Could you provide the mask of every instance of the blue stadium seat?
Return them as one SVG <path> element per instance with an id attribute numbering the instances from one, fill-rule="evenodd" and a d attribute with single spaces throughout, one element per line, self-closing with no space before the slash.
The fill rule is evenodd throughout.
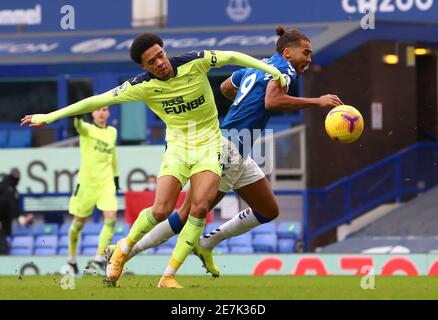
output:
<path id="1" fill-rule="evenodd" d="M 71 223 L 63 223 L 59 229 L 58 233 L 60 236 L 67 235 L 68 235 L 69 230 Z"/>
<path id="2" fill-rule="evenodd" d="M 230 238 L 228 243 L 230 247 L 231 246 L 252 246 L 252 235 L 249 233 L 245 233 L 241 235 L 238 235 L 240 236 Z"/>
<path id="3" fill-rule="evenodd" d="M 293 239 L 278 239 L 278 253 L 292 253 L 294 252 L 295 240 Z"/>
<path id="4" fill-rule="evenodd" d="M 18 224 L 17 224 L 13 226 L 12 235 L 15 236 L 23 236 L 32 235 L 33 231 L 31 226 L 23 227 Z"/>
<path id="5" fill-rule="evenodd" d="M 81 254 L 84 255 L 89 255 L 93 256 L 96 255 L 97 249 L 98 249 L 97 245 L 93 247 L 89 246 L 90 247 L 83 247 Z"/>
<path id="6" fill-rule="evenodd" d="M 59 237 L 58 246 L 61 247 L 68 247 L 68 243 L 69 239 L 68 240 L 68 235 L 63 235 Z"/>
<path id="7" fill-rule="evenodd" d="M 32 135 L 31 129 L 25 128 L 21 128 L 19 129 L 13 129 L 9 130 L 9 137 L 8 141 L 6 145 L 7 148 L 21 148 L 28 147 L 31 145 Z"/>
<path id="8" fill-rule="evenodd" d="M 35 227 L 34 234 L 35 236 L 42 235 L 57 235 L 58 233 L 58 228 L 59 230 L 58 224 L 53 223 L 50 223 L 46 224 L 41 224 Z"/>
<path id="9" fill-rule="evenodd" d="M 254 252 L 254 250 L 252 246 L 230 246 L 230 250 L 229 253 L 234 254 L 253 254 Z"/>
<path id="10" fill-rule="evenodd" d="M 0 132 L 0 148 L 6 147 L 8 140 L 8 132 L 7 130 L 1 129 Z"/>
<path id="11" fill-rule="evenodd" d="M 88 235 L 99 235 L 103 226 L 103 223 L 86 223 L 82 231 L 83 236 Z"/>
<path id="12" fill-rule="evenodd" d="M 60 255 L 68 255 L 69 253 L 68 251 L 68 247 L 59 247 L 57 254 Z"/>
<path id="13" fill-rule="evenodd" d="M 284 222 L 280 222 L 277 226 L 277 234 L 278 238 L 283 239 L 288 238 L 298 240 L 301 238 L 302 226 L 300 222 L 296 221 L 282 221 Z"/>
<path id="14" fill-rule="evenodd" d="M 33 249 L 31 248 L 11 248 L 10 252 L 8 253 L 12 256 L 31 256 L 32 254 Z"/>
<path id="15" fill-rule="evenodd" d="M 34 244 L 35 248 L 54 248 L 56 253 L 56 249 L 58 246 L 58 237 L 55 235 L 39 235 L 41 236 L 36 236 Z"/>
<path id="16" fill-rule="evenodd" d="M 81 244 L 82 248 L 89 247 L 97 247 L 98 245 L 99 239 L 99 235 L 89 234 L 87 235 L 83 235 Z"/>
<path id="17" fill-rule="evenodd" d="M 167 255 L 172 254 L 174 248 L 172 247 L 160 246 L 158 247 L 157 247 L 154 253 L 156 254 L 163 255 Z"/>
<path id="18" fill-rule="evenodd" d="M 273 253 L 277 251 L 277 235 L 275 234 L 256 234 L 253 239 L 253 246 L 254 250 L 256 253 L 263 252 Z"/>
<path id="19" fill-rule="evenodd" d="M 130 225 L 126 223 L 119 223 L 121 224 L 116 224 L 114 231 L 115 233 L 113 234 L 117 235 L 120 235 L 125 236 L 129 233 L 130 227 Z"/>
<path id="20" fill-rule="evenodd" d="M 272 222 L 265 223 L 258 226 L 253 229 L 252 230 L 253 235 L 260 234 L 275 234 L 276 230 L 276 226 L 275 222 L 271 221 Z"/>
<path id="21" fill-rule="evenodd" d="M 33 247 L 34 241 L 33 236 L 14 236 L 11 243 L 11 248 L 29 248 L 33 249 Z"/>
<path id="22" fill-rule="evenodd" d="M 125 237 L 125 235 L 119 234 L 115 234 L 112 239 L 111 242 L 111 244 L 115 244 L 121 239 Z"/>
<path id="23" fill-rule="evenodd" d="M 229 244 L 229 239 L 227 239 L 223 241 L 216 245 L 215 249 L 216 251 L 216 248 L 228 248 Z"/>
<path id="24" fill-rule="evenodd" d="M 57 249 L 56 247 L 50 248 L 45 248 L 39 247 L 41 248 L 35 248 L 34 255 L 39 256 L 53 256 L 57 254 Z"/>

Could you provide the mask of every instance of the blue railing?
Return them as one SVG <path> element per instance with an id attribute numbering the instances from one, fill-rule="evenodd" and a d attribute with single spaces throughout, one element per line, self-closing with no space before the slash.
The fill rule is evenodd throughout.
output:
<path id="1" fill-rule="evenodd" d="M 417 194 L 428 190 L 438 184 L 438 143 L 419 143 L 403 150 L 372 165 L 348 177 L 342 179 L 322 189 L 309 189 L 304 192 L 304 234 L 305 250 L 308 251 L 310 241 L 316 237 L 342 224 L 350 223 L 352 219 L 388 201 L 394 201 L 401 202 L 404 196 Z"/>

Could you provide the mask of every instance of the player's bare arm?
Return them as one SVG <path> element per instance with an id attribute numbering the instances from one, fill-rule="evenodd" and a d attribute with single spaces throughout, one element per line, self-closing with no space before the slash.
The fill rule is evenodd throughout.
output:
<path id="1" fill-rule="evenodd" d="M 318 98 L 313 98 L 295 97 L 287 95 L 284 88 L 280 85 L 278 81 L 270 81 L 266 89 L 265 104 L 266 109 L 273 111 L 291 111 L 298 110 L 310 107 L 333 108 L 344 103 L 335 95 L 330 94 L 324 95 Z"/>
<path id="2" fill-rule="evenodd" d="M 224 97 L 225 97 L 231 101 L 233 101 L 235 98 L 237 94 L 238 90 L 232 83 L 232 78 L 231 76 L 221 83 L 220 88 L 221 91 Z"/>

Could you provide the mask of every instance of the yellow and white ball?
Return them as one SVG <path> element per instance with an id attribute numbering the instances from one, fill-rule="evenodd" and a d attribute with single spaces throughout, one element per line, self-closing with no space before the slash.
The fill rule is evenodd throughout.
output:
<path id="1" fill-rule="evenodd" d="M 360 112 L 355 108 L 351 106 L 347 105 L 341 105 L 334 108 L 327 114 L 325 121 L 325 128 L 327 133 L 330 138 L 336 141 L 343 143 L 350 143 L 356 141 L 361 135 L 363 131 L 364 127 L 364 123 L 363 118 Z"/>

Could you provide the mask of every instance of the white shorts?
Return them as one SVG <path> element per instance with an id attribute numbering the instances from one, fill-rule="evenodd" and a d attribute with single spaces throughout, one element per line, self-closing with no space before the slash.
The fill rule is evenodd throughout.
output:
<path id="1" fill-rule="evenodd" d="M 261 169 L 253 159 L 248 156 L 245 160 L 244 160 L 234 143 L 223 136 L 224 145 L 222 174 L 218 190 L 225 193 L 231 190 L 236 190 L 253 183 L 265 177 L 265 175 Z"/>

